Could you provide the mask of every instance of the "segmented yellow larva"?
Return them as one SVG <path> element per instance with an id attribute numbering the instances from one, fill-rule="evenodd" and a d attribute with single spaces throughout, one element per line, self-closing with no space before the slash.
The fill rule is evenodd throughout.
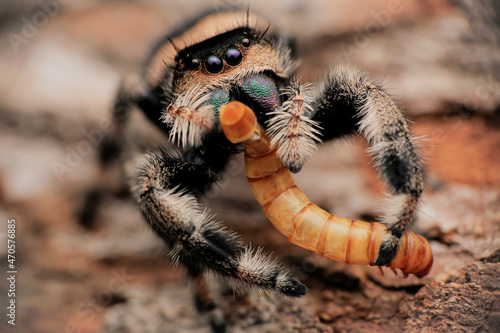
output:
<path id="1" fill-rule="evenodd" d="M 294 182 L 290 172 L 276 156 L 275 152 L 263 130 L 257 123 L 254 112 L 241 102 L 233 101 L 222 107 L 219 114 L 221 126 L 227 138 L 234 143 L 242 143 L 246 149 L 245 156 L 245 165 L 248 182 L 257 201 L 262 205 L 265 215 L 281 233 L 288 237 L 290 242 L 334 260 L 354 264 L 363 264 L 374 265 L 381 244 L 385 236 L 389 234 L 384 224 L 347 219 L 328 213 L 311 202 Z M 433 263 L 433 258 L 430 246 L 426 239 L 409 231 L 403 236 L 397 253 L 389 268 L 394 269 L 401 269 L 404 275 L 413 274 L 421 277 L 427 275 Z"/>

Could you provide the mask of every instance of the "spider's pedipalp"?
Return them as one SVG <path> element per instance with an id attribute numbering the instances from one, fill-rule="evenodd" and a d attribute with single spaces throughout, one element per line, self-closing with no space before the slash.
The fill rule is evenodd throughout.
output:
<path id="1" fill-rule="evenodd" d="M 309 119 L 313 109 L 312 104 L 314 100 L 311 89 L 311 84 L 302 84 L 296 78 L 291 81 L 290 86 L 284 91 L 285 101 L 282 106 L 269 114 L 271 117 L 267 123 L 268 129 L 271 139 L 271 144 L 278 147 L 277 154 L 286 166 L 293 172 L 299 172 L 306 160 L 317 150 L 316 143 L 322 140 L 318 137 L 321 135 L 319 127 L 316 121 Z"/>
<path id="2" fill-rule="evenodd" d="M 172 104 L 168 105 L 166 111 L 161 118 L 165 123 L 171 126 L 170 134 L 170 139 L 184 148 L 189 146 L 192 147 L 197 147 L 201 144 L 203 135 L 214 128 L 215 124 L 215 119 L 212 105 L 207 105 L 208 95 L 199 93 L 201 87 L 194 86 L 184 94 L 175 98 Z"/>

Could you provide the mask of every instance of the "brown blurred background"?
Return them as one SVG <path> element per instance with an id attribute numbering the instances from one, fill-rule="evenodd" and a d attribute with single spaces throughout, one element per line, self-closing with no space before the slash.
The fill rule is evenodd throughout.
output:
<path id="1" fill-rule="evenodd" d="M 303 60 L 297 74 L 305 81 L 315 82 L 331 68 L 340 64 L 356 64 L 385 86 L 413 121 L 413 134 L 423 137 L 423 150 L 428 162 L 428 187 L 417 230 L 430 239 L 435 257 L 434 269 L 424 279 L 395 277 L 388 271 L 382 277 L 374 267 L 352 266 L 327 260 L 290 244 L 267 221 L 251 195 L 239 164 L 233 164 L 229 176 L 204 202 L 230 227 L 255 246 L 261 246 L 281 260 L 291 273 L 309 286 L 309 294 L 298 300 L 235 294 L 215 278 L 210 279 L 223 305 L 231 332 L 423 332 L 494 332 L 500 328 L 500 82 L 500 6 L 493 1 L 451 0 L 299 1 L 184 0 L 180 1 L 4 0 L 0 3 L 0 259 L 2 271 L 0 301 L 3 312 L 7 303 L 7 219 L 16 219 L 17 310 L 16 327 L 7 324 L 3 313 L 0 325 L 1 332 L 209 332 L 208 319 L 194 310 L 184 268 L 174 269 L 161 242 L 149 231 L 131 200 L 111 191 L 98 196 L 96 217 L 83 223 L 80 215 L 87 193 L 97 187 L 112 189 L 120 175 L 118 166 L 103 177 L 98 162 L 98 150 L 109 124 L 111 107 L 121 76 L 141 66 L 152 44 L 170 30 L 205 11 L 247 6 L 296 39 L 298 56 Z M 295 179 L 312 200 L 329 211 L 354 219 L 374 219 L 380 212 L 383 189 L 365 153 L 364 139 L 358 138 L 352 143 L 334 143 L 322 148 Z"/>

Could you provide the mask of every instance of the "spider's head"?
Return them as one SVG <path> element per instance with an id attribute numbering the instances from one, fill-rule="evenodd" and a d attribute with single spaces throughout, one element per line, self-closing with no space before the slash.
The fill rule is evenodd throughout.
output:
<path id="1" fill-rule="evenodd" d="M 225 75 L 230 75 L 231 72 L 244 70 L 244 66 L 249 66 L 248 57 L 252 54 L 258 43 L 262 44 L 259 34 L 253 29 L 249 27 L 240 27 L 226 32 L 221 33 L 180 50 L 175 57 L 175 71 L 174 80 L 178 82 L 182 81 L 185 76 L 194 75 L 201 76 L 207 80 L 212 80 Z M 244 57 L 246 61 L 242 64 Z"/>
<path id="2" fill-rule="evenodd" d="M 216 114 L 221 106 L 232 100 L 240 100 L 254 108 L 257 113 L 267 113 L 280 103 L 279 85 L 282 80 L 288 78 L 295 67 L 295 62 L 292 58 L 288 40 L 278 36 L 263 19 L 244 11 L 217 13 L 210 15 L 199 21 L 177 37 L 173 38 L 156 52 L 171 70 L 168 81 L 164 83 L 173 96 L 189 106 L 211 105 Z"/>

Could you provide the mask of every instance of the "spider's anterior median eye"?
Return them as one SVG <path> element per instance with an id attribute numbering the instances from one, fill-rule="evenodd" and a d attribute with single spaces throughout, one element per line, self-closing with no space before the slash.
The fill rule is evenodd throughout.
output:
<path id="1" fill-rule="evenodd" d="M 211 73 L 215 74 L 221 72 L 223 68 L 223 64 L 222 60 L 218 57 L 214 55 L 207 57 L 207 59 L 205 65 L 207 70 Z"/>
<path id="2" fill-rule="evenodd" d="M 239 64 L 242 60 L 242 54 L 240 50 L 236 48 L 231 48 L 227 50 L 225 56 L 226 63 L 231 66 L 235 66 Z"/>

